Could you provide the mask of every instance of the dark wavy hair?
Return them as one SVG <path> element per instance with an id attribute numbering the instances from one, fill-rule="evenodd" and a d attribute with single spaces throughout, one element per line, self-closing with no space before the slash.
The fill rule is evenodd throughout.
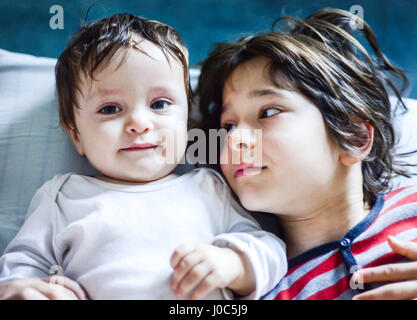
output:
<path id="1" fill-rule="evenodd" d="M 179 35 L 173 28 L 158 21 L 150 20 L 130 14 L 124 13 L 112 15 L 89 24 L 84 22 L 81 28 L 69 41 L 65 49 L 59 57 L 55 69 L 57 94 L 59 106 L 60 124 L 78 134 L 74 116 L 74 108 L 79 106 L 76 96 L 76 91 L 81 92 L 79 87 L 81 74 L 92 79 L 95 73 L 108 65 L 115 54 L 124 48 L 133 48 L 145 54 L 137 43 L 143 40 L 148 40 L 160 48 L 168 60 L 168 54 L 182 64 L 184 73 L 184 79 L 189 109 L 192 103 L 192 93 L 189 78 L 188 52 Z M 121 65 L 127 56 L 127 51 L 123 53 Z"/>
<path id="2" fill-rule="evenodd" d="M 398 160 L 394 154 L 395 137 L 391 119 L 392 115 L 389 92 L 398 98 L 395 110 L 406 112 L 407 109 L 401 97 L 408 85 L 408 81 L 403 71 L 395 67 L 383 54 L 373 32 L 366 22 L 346 11 L 335 9 L 324 9 L 312 14 L 304 20 L 290 17 L 283 17 L 276 20 L 270 32 L 240 39 L 236 42 L 216 44 L 209 56 L 201 65 L 201 72 L 198 88 L 198 96 L 203 128 L 207 133 L 209 129 L 219 129 L 223 90 L 226 81 L 233 71 L 244 62 L 256 57 L 264 57 L 269 59 L 268 69 L 270 79 L 277 88 L 297 91 L 314 103 L 321 113 L 334 143 L 354 154 L 363 146 L 363 137 L 367 135 L 356 116 L 371 124 L 374 129 L 373 145 L 369 155 L 362 163 L 364 202 L 372 206 L 376 199 L 378 193 L 387 189 L 392 176 L 397 174 L 409 177 L 409 173 L 405 170 L 406 163 Z M 356 33 L 351 26 L 352 20 L 363 26 L 359 31 L 373 51 L 373 56 L 365 49 L 355 37 Z M 275 26 L 280 24 L 283 30 L 276 31 Z M 395 82 L 401 82 L 402 86 L 398 88 Z"/>

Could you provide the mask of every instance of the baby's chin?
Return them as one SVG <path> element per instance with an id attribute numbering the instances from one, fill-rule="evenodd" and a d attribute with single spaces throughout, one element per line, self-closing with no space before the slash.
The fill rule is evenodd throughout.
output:
<path id="1" fill-rule="evenodd" d="M 162 180 L 171 174 L 177 166 L 177 164 L 169 164 L 171 165 L 156 166 L 156 165 L 152 168 L 131 168 L 130 170 L 126 170 L 126 167 L 120 170 L 109 169 L 107 170 L 103 168 L 101 170 L 97 168 L 100 173 L 105 177 L 106 177 L 108 181 L 112 180 L 116 183 L 125 184 L 143 184 L 152 182 Z"/>

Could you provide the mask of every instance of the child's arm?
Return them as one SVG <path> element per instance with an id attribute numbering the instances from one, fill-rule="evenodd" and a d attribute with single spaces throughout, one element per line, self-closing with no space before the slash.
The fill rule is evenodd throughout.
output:
<path id="1" fill-rule="evenodd" d="M 55 218 L 55 211 L 54 204 L 46 190 L 43 186 L 35 194 L 31 201 L 24 223 L 16 235 L 6 248 L 4 254 L 0 258 L 0 282 L 24 278 L 44 278 L 50 276 L 51 267 L 58 265 L 54 251 Z"/>
<path id="2" fill-rule="evenodd" d="M 175 268 L 174 273 L 173 285 L 183 297 L 185 292 L 190 292 L 192 284 L 198 284 L 197 293 L 201 299 L 200 292 L 206 293 L 216 288 L 226 288 L 231 289 L 238 295 L 245 299 L 258 299 L 273 289 L 284 276 L 287 270 L 287 262 L 284 242 L 274 235 L 262 230 L 257 221 L 246 212 L 231 196 L 230 191 L 222 177 L 210 170 L 205 169 L 206 176 L 204 193 L 211 195 L 213 203 L 219 203 L 218 208 L 223 208 L 218 212 L 212 212 L 219 226 L 219 233 L 213 240 L 211 245 L 203 245 L 195 246 L 185 245 L 185 248 L 179 247 L 171 260 L 171 265 Z M 222 290 L 226 298 L 234 298 L 227 290 Z M 197 298 L 193 294 L 192 298 Z"/>
<path id="3" fill-rule="evenodd" d="M 31 202 L 24 222 L 21 228 L 15 237 L 8 245 L 4 253 L 0 258 L 0 299 L 39 299 L 43 298 L 52 299 L 61 299 L 82 298 L 86 295 L 79 293 L 84 290 L 73 281 L 60 275 L 56 276 L 50 277 L 58 267 L 57 254 L 55 248 L 54 238 L 56 233 L 56 205 L 49 193 L 49 182 L 39 189 L 35 194 Z"/>
<path id="4" fill-rule="evenodd" d="M 251 264 L 245 255 L 230 248 L 223 248 L 212 245 L 198 244 L 200 245 L 186 244 L 176 249 L 171 259 L 170 263 L 174 270 L 172 283 L 172 287 L 179 298 L 183 298 L 194 290 L 190 298 L 192 300 L 205 298 L 211 291 L 217 288 L 228 288 L 232 290 L 237 294 L 243 296 L 247 296 L 255 290 L 255 279 Z"/>
<path id="5" fill-rule="evenodd" d="M 55 276 L 43 279 L 37 278 L 29 278 L 0 283 L 0 300 L 86 300 L 87 297 L 84 291 L 78 283 L 62 276 Z"/>
<path id="6" fill-rule="evenodd" d="M 242 298 L 247 299 L 259 299 L 273 289 L 285 275 L 287 271 L 287 266 L 286 247 L 283 241 L 273 234 L 262 230 L 257 221 L 251 216 L 234 200 L 230 199 L 226 205 L 225 219 L 224 223 L 225 227 L 225 232 L 216 236 L 212 243 L 219 247 L 232 248 L 242 256 L 250 264 L 252 272 L 256 285 L 254 290 Z M 238 292 L 234 292 L 241 296 Z"/>

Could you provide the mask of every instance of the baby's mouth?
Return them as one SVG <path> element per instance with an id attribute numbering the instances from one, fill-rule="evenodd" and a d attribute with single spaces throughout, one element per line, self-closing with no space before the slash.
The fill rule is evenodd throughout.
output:
<path id="1" fill-rule="evenodd" d="M 139 151 L 144 150 L 153 149 L 158 147 L 159 146 L 151 143 L 143 143 L 141 144 L 133 144 L 127 148 L 119 149 L 122 151 Z"/>

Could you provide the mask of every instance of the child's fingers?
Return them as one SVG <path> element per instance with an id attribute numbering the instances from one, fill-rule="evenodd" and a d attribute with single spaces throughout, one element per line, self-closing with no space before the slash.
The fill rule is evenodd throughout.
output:
<path id="1" fill-rule="evenodd" d="M 176 291 L 178 298 L 183 298 L 205 278 L 211 271 L 211 267 L 206 263 L 199 263 L 190 270 L 179 283 Z"/>
<path id="2" fill-rule="evenodd" d="M 42 289 L 42 293 L 52 300 L 78 300 L 78 298 L 76 294 L 72 291 L 60 285 L 54 284 L 47 284 L 48 287 L 46 289 Z"/>
<path id="3" fill-rule="evenodd" d="M 26 281 L 21 284 L 16 284 L 19 286 L 16 291 L 16 293 L 12 299 L 35 300 L 70 300 L 77 299 L 76 295 L 71 291 L 64 287 L 59 285 L 48 283 L 38 278 L 33 278 Z"/>
<path id="4" fill-rule="evenodd" d="M 212 272 L 205 277 L 197 287 L 193 293 L 190 297 L 190 300 L 200 300 L 204 298 L 213 291 L 213 290 L 217 288 L 217 284 L 218 282 L 216 277 L 214 273 Z"/>
<path id="5" fill-rule="evenodd" d="M 417 260 L 417 243 L 415 243 L 411 241 L 403 241 L 398 239 L 391 236 L 388 236 L 388 241 L 393 250 L 397 253 L 410 259 L 411 260 Z"/>
<path id="6" fill-rule="evenodd" d="M 38 278 L 28 278 L 24 279 L 21 279 L 0 283 L 0 300 L 44 300 L 48 298 L 37 290 L 36 286 L 40 279 Z"/>
<path id="7" fill-rule="evenodd" d="M 399 281 L 410 280 L 417 279 L 417 262 L 406 262 L 404 263 L 390 264 L 369 268 L 362 269 L 356 272 L 353 277 L 354 277 L 355 283 L 369 283 L 376 282 Z"/>
<path id="8" fill-rule="evenodd" d="M 177 265 L 174 271 L 172 279 L 172 288 L 175 292 L 176 291 L 179 284 L 188 273 L 204 259 L 198 251 L 193 251 L 182 258 L 182 259 Z"/>
<path id="9" fill-rule="evenodd" d="M 76 282 L 64 276 L 55 276 L 57 275 L 41 279 L 45 282 L 52 284 L 60 285 L 74 293 L 78 299 L 82 300 L 86 300 L 88 299 L 87 295 L 82 287 Z"/>
<path id="10" fill-rule="evenodd" d="M 352 298 L 355 300 L 402 300 L 415 299 L 417 296 L 417 280 L 413 280 L 415 281 L 398 282 L 382 286 L 377 288 L 355 296 Z"/>
<path id="11" fill-rule="evenodd" d="M 26 287 L 14 295 L 8 298 L 8 299 L 13 300 L 49 300 L 49 298 L 37 289 L 30 287 Z"/>
<path id="12" fill-rule="evenodd" d="M 196 245 L 194 244 L 183 244 L 176 249 L 172 255 L 170 260 L 170 264 L 173 269 L 177 269 L 176 268 L 184 256 L 194 251 L 196 247 Z"/>
<path id="13" fill-rule="evenodd" d="M 77 299 L 77 295 L 72 291 L 68 289 L 63 286 L 57 284 L 51 283 L 46 282 L 46 281 L 41 279 L 37 279 L 37 281 L 32 284 L 31 287 L 35 289 L 44 295 L 49 299 L 52 300 L 75 300 Z"/>

